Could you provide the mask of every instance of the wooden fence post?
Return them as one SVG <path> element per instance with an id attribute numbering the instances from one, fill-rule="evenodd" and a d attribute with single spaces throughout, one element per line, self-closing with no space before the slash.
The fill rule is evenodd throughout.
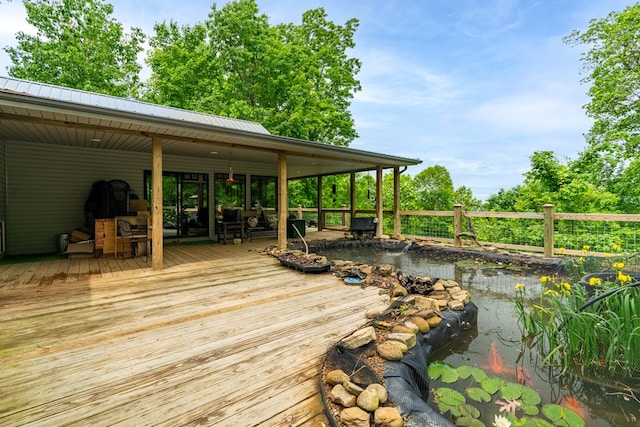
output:
<path id="1" fill-rule="evenodd" d="M 460 235 L 462 231 L 462 205 L 457 203 L 454 207 L 454 247 L 461 247 L 461 239 Z"/>
<path id="2" fill-rule="evenodd" d="M 303 219 L 302 205 L 298 204 L 300 205 L 297 205 L 297 219 L 299 220 Z"/>
<path id="3" fill-rule="evenodd" d="M 552 257 L 554 253 L 554 204 L 543 204 L 544 220 L 544 256 Z"/>

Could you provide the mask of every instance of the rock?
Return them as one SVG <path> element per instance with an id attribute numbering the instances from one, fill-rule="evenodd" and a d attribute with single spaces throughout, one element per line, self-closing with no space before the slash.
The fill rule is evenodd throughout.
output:
<path id="1" fill-rule="evenodd" d="M 393 327 L 390 332 L 393 333 L 415 333 L 413 330 L 403 325 L 397 325 Z"/>
<path id="2" fill-rule="evenodd" d="M 377 328 L 382 329 L 388 330 L 394 326 L 391 323 L 383 321 L 374 321 L 373 324 L 373 326 Z"/>
<path id="3" fill-rule="evenodd" d="M 372 388 L 376 390 L 378 395 L 379 403 L 382 404 L 386 403 L 388 398 L 388 394 L 387 390 L 383 385 L 375 383 L 371 383 L 367 388 L 367 389 Z"/>
<path id="4" fill-rule="evenodd" d="M 415 323 L 410 320 L 406 320 L 404 321 L 402 326 L 403 326 L 408 329 L 411 333 L 416 334 L 419 332 L 419 328 Z"/>
<path id="5" fill-rule="evenodd" d="M 470 299 L 470 295 L 468 291 L 466 290 L 461 290 L 459 291 L 451 294 L 451 298 L 455 300 L 461 301 L 465 305 L 469 303 Z"/>
<path id="6" fill-rule="evenodd" d="M 444 284 L 445 288 L 449 289 L 450 288 L 457 287 L 459 286 L 457 282 L 453 280 L 447 280 L 443 282 L 445 283 Z"/>
<path id="7" fill-rule="evenodd" d="M 356 349 L 376 340 L 376 335 L 375 330 L 373 326 L 369 326 L 356 331 L 348 337 L 341 342 L 344 347 L 348 349 Z"/>
<path id="8" fill-rule="evenodd" d="M 370 309 L 372 310 L 368 310 L 365 315 L 367 319 L 373 319 L 381 315 L 381 310 L 379 309 Z"/>
<path id="9" fill-rule="evenodd" d="M 420 307 L 424 310 L 425 309 L 438 310 L 437 300 L 433 299 L 435 298 L 426 297 L 419 295 L 415 295 L 414 300 L 414 304 Z"/>
<path id="10" fill-rule="evenodd" d="M 402 427 L 404 424 L 404 420 L 395 407 L 381 407 L 376 410 L 374 414 L 374 425 L 377 427 Z"/>
<path id="11" fill-rule="evenodd" d="M 444 285 L 442 280 L 438 280 L 433 286 L 433 291 L 444 291 L 445 289 Z"/>
<path id="12" fill-rule="evenodd" d="M 366 265 L 361 265 L 359 268 L 359 270 L 367 275 L 369 275 L 371 274 L 373 270 L 372 266 Z"/>
<path id="13" fill-rule="evenodd" d="M 455 286 L 453 287 L 447 288 L 447 290 L 449 293 L 451 295 L 462 290 L 459 286 Z"/>
<path id="14" fill-rule="evenodd" d="M 450 300 L 448 303 L 448 308 L 452 310 L 459 311 L 463 310 L 464 308 L 464 304 L 462 301 L 454 300 Z"/>
<path id="15" fill-rule="evenodd" d="M 412 323 L 416 325 L 421 333 L 427 333 L 430 329 L 430 327 L 428 323 L 424 318 L 417 316 L 412 316 L 410 319 Z"/>
<path id="16" fill-rule="evenodd" d="M 365 411 L 358 407 L 350 407 L 352 408 L 347 408 L 341 411 L 340 415 L 340 419 L 342 423 L 344 423 L 345 427 L 370 427 L 370 417 L 369 413 Z"/>
<path id="17" fill-rule="evenodd" d="M 442 319 L 441 317 L 437 316 L 433 316 L 433 317 L 426 319 L 431 329 L 436 327 L 441 323 Z"/>
<path id="18" fill-rule="evenodd" d="M 447 308 L 449 300 L 450 299 L 446 298 L 444 299 L 440 299 L 436 302 L 438 302 L 439 309 L 442 310 L 446 308 Z"/>
<path id="19" fill-rule="evenodd" d="M 391 297 L 397 297 L 406 296 L 409 294 L 408 293 L 407 289 L 402 286 L 398 284 L 394 284 L 394 285 L 391 291 Z"/>
<path id="20" fill-rule="evenodd" d="M 336 370 L 329 371 L 326 375 L 325 381 L 331 385 L 343 384 L 350 381 L 349 376 L 341 370 L 338 369 Z"/>
<path id="21" fill-rule="evenodd" d="M 416 316 L 424 319 L 428 319 L 437 315 L 436 311 L 432 309 L 424 309 L 417 313 Z"/>
<path id="22" fill-rule="evenodd" d="M 379 399 L 378 394 L 376 389 L 367 387 L 357 398 L 357 406 L 369 412 L 375 411 L 379 406 Z"/>
<path id="23" fill-rule="evenodd" d="M 335 403 L 340 405 L 346 408 L 356 406 L 357 401 L 355 396 L 347 391 L 347 390 L 342 384 L 338 384 L 333 387 L 329 395 L 330 400 Z"/>
<path id="24" fill-rule="evenodd" d="M 421 310 L 416 307 L 410 307 L 406 309 L 405 314 L 408 316 L 412 316 L 416 314 Z"/>
<path id="25" fill-rule="evenodd" d="M 416 344 L 416 335 L 412 333 L 391 333 L 387 336 L 387 340 L 403 342 L 407 347 L 409 349 L 413 348 Z"/>
<path id="26" fill-rule="evenodd" d="M 386 360 L 395 361 L 401 360 L 404 354 L 408 349 L 406 345 L 398 341 L 384 341 L 386 342 L 377 345 L 376 350 L 380 357 Z"/>
<path id="27" fill-rule="evenodd" d="M 389 265 L 380 265 L 378 268 L 379 273 L 384 276 L 391 276 L 393 273 L 393 267 Z"/>
<path id="28" fill-rule="evenodd" d="M 445 290 L 441 291 L 435 291 L 430 294 L 429 295 L 430 298 L 436 300 L 449 299 L 449 293 Z"/>
<path id="29" fill-rule="evenodd" d="M 350 381 L 347 382 L 343 384 L 343 385 L 348 392 L 356 396 L 358 396 L 364 391 L 361 387 Z"/>

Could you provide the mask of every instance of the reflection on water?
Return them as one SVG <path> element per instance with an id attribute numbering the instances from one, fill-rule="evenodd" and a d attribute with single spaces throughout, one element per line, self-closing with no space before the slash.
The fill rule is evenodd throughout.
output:
<path id="1" fill-rule="evenodd" d="M 398 251 L 392 252 L 374 248 L 323 249 L 321 253 L 331 260 L 343 259 L 372 264 L 389 264 L 409 274 L 434 278 L 452 279 L 471 292 L 472 300 L 479 308 L 477 330 L 471 330 L 456 341 L 432 355 L 432 359 L 443 360 L 456 366 L 465 364 L 481 368 L 493 375 L 524 384 L 536 390 L 541 394 L 544 403 L 557 403 L 570 408 L 584 417 L 587 426 L 602 427 L 615 426 L 628 427 L 640 424 L 640 389 L 637 384 L 623 384 L 604 375 L 593 377 L 580 372 L 580 367 L 575 367 L 575 374 L 555 378 L 553 370 L 540 368 L 541 358 L 520 343 L 521 334 L 514 307 L 515 283 L 525 283 L 528 298 L 538 298 L 542 288 L 539 276 L 525 271 L 465 261 L 449 262 L 431 258 L 426 254 Z M 483 419 L 486 425 L 493 425 L 493 414 L 490 419 Z M 496 413 L 496 408 L 487 408 L 487 412 Z"/>

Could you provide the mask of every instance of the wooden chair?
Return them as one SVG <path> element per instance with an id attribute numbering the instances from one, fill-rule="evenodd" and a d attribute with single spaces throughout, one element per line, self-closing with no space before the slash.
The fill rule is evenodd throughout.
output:
<path id="1" fill-rule="evenodd" d="M 132 259 L 137 253 L 138 243 L 145 243 L 147 247 L 146 254 L 146 262 L 149 258 L 150 246 L 149 244 L 150 240 L 148 236 L 146 228 L 143 230 L 134 229 L 129 221 L 120 219 L 117 221 L 119 233 L 122 238 L 122 252 L 124 258 L 125 246 L 127 240 L 131 245 Z"/>

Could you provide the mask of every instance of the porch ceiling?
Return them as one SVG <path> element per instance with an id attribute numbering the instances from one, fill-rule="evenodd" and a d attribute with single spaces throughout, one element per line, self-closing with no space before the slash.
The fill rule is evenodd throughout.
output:
<path id="1" fill-rule="evenodd" d="M 13 79 L 3 79 L 4 85 L 0 85 L 0 139 L 112 150 L 151 153 L 152 136 L 163 138 L 163 154 L 211 159 L 215 151 L 226 160 L 231 152 L 234 161 L 272 165 L 276 173 L 278 153 L 286 153 L 288 178 L 295 178 L 375 169 L 377 165 L 386 168 L 399 167 L 420 164 L 421 160 L 400 157 L 272 135 L 258 124 L 174 109 L 30 82 L 25 90 L 17 90 L 16 84 L 26 82 Z"/>

